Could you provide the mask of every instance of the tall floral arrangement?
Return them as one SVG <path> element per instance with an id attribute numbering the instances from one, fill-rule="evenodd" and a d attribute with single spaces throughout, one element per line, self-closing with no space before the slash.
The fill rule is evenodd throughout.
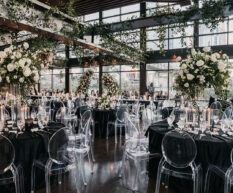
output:
<path id="1" fill-rule="evenodd" d="M 113 76 L 112 76 L 109 74 L 104 74 L 102 77 L 102 79 L 103 83 L 107 90 L 107 94 L 111 96 L 114 96 L 118 94 L 120 90 L 119 87 L 118 83 L 116 81 Z"/>
<path id="2" fill-rule="evenodd" d="M 92 75 L 93 77 L 94 71 L 90 70 L 87 70 L 87 71 L 83 73 L 83 74 L 80 78 L 79 87 L 78 85 L 77 91 L 83 94 L 87 94 L 90 86 L 91 80 Z"/>
<path id="3" fill-rule="evenodd" d="M 39 74 L 42 69 L 44 69 L 44 65 L 42 61 L 40 60 L 39 55 L 39 51 L 34 52 L 30 51 L 29 46 L 29 44 L 25 42 L 21 47 L 15 48 L 12 46 L 9 47 L 0 52 L 0 84 L 3 86 L 16 85 L 19 89 L 20 90 L 22 95 L 25 96 L 31 87 L 32 86 L 36 84 L 40 81 L 40 76 Z"/>
<path id="4" fill-rule="evenodd" d="M 175 78 L 175 83 L 174 85 L 176 90 L 181 92 L 196 104 L 196 98 L 203 92 L 205 88 L 212 87 L 214 88 L 216 95 L 221 96 L 224 90 L 226 90 L 229 84 L 230 80 L 230 70 L 229 72 L 230 63 L 228 62 L 229 58 L 226 54 L 221 54 L 217 52 L 213 52 L 210 47 L 204 47 L 203 50 L 204 51 L 196 50 L 193 48 L 191 49 L 191 53 L 188 53 L 187 58 L 183 60 L 181 57 L 177 57 L 177 62 L 180 62 L 180 69 L 177 74 Z"/>

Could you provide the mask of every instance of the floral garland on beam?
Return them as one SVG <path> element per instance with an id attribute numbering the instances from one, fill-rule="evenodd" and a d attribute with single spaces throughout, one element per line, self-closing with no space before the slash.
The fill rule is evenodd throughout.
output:
<path id="1" fill-rule="evenodd" d="M 82 94 L 87 94 L 90 86 L 91 80 L 92 75 L 93 77 L 94 72 L 91 70 L 87 70 L 80 78 L 79 87 L 78 85 L 77 92 L 78 92 Z"/>
<path id="2" fill-rule="evenodd" d="M 107 90 L 107 94 L 111 96 L 114 96 L 118 94 L 120 90 L 119 87 L 119 86 L 115 79 L 109 74 L 104 74 L 102 77 L 102 79 L 103 83 Z"/>
<path id="3" fill-rule="evenodd" d="M 180 70 L 176 76 L 174 85 L 176 90 L 181 92 L 196 105 L 196 98 L 203 92 L 205 88 L 213 87 L 217 96 L 221 98 L 224 94 L 224 92 L 228 87 L 230 80 L 230 73 L 229 69 L 231 64 L 228 62 L 229 58 L 226 54 L 221 54 L 217 52 L 212 52 L 210 47 L 205 47 L 202 52 L 193 48 L 191 49 L 191 53 L 188 54 L 186 59 L 181 60 L 181 57 L 177 57 L 177 62 L 180 62 Z"/>

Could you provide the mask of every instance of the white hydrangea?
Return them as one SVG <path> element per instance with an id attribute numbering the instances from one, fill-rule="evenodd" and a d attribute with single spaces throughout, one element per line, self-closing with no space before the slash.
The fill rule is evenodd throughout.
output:
<path id="1" fill-rule="evenodd" d="M 209 47 L 204 47 L 203 50 L 205 52 L 210 52 L 211 50 L 211 48 Z"/>
<path id="2" fill-rule="evenodd" d="M 7 65 L 7 70 L 10 72 L 14 71 L 16 67 L 14 64 L 10 63 Z"/>
<path id="3" fill-rule="evenodd" d="M 200 82 L 203 83 L 205 82 L 205 78 L 202 74 L 200 77 L 199 75 Z"/>
<path id="4" fill-rule="evenodd" d="M 211 54 L 210 58 L 212 62 L 216 62 L 217 60 L 216 55 L 215 54 Z"/>
<path id="5" fill-rule="evenodd" d="M 184 85 L 187 89 L 189 87 L 189 83 L 185 83 Z"/>
<path id="6" fill-rule="evenodd" d="M 199 68 L 200 67 L 204 65 L 204 61 L 202 60 L 198 60 L 196 64 Z"/>
<path id="7" fill-rule="evenodd" d="M 187 79 L 189 80 L 193 80 L 194 78 L 195 77 L 191 74 L 187 74 Z"/>
<path id="8" fill-rule="evenodd" d="M 29 44 L 26 42 L 24 42 L 23 45 L 24 49 L 28 49 L 29 48 Z"/>
<path id="9" fill-rule="evenodd" d="M 31 71 L 30 68 L 26 67 L 23 69 L 23 74 L 26 78 L 27 77 L 31 75 Z"/>
<path id="10" fill-rule="evenodd" d="M 31 65 L 32 62 L 31 59 L 28 58 L 26 59 L 27 65 Z"/>
<path id="11" fill-rule="evenodd" d="M 33 77 L 33 79 L 37 84 L 39 80 L 39 74 L 38 73 L 34 75 L 36 76 Z"/>
<path id="12" fill-rule="evenodd" d="M 218 60 L 218 68 L 220 72 L 223 72 L 224 71 L 226 66 L 224 62 L 220 60 L 219 62 Z"/>

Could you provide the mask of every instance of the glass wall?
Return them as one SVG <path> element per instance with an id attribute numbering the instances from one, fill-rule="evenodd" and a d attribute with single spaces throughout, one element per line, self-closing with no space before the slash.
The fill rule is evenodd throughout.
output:
<path id="1" fill-rule="evenodd" d="M 45 70 L 41 72 L 41 89 L 53 90 L 57 90 L 57 89 L 61 90 L 65 89 L 65 69 L 51 69 L 49 70 Z"/>

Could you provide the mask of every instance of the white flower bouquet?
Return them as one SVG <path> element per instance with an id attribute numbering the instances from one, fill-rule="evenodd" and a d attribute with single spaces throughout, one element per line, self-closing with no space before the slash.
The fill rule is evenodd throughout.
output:
<path id="1" fill-rule="evenodd" d="M 115 79 L 109 74 L 104 74 L 102 77 L 102 79 L 103 83 L 107 90 L 107 94 L 111 96 L 114 96 L 118 94 L 120 90 L 119 87 L 119 86 Z"/>
<path id="2" fill-rule="evenodd" d="M 100 109 L 104 109 L 108 110 L 116 108 L 115 107 L 115 105 L 113 101 L 109 95 L 105 94 L 102 96 L 102 97 L 97 99 L 96 104 L 96 108 Z"/>
<path id="3" fill-rule="evenodd" d="M 212 52 L 210 47 L 205 47 L 202 52 L 199 50 L 191 49 L 191 53 L 188 53 L 187 58 L 182 60 L 181 57 L 177 57 L 177 62 L 180 62 L 180 69 L 177 74 L 175 78 L 175 83 L 174 85 L 176 90 L 181 92 L 190 99 L 194 102 L 196 98 L 203 92 L 205 88 L 213 87 L 217 96 L 221 96 L 224 90 L 226 90 L 229 84 L 230 78 L 230 70 L 229 72 L 230 63 L 228 62 L 229 58 L 226 54 L 221 54 L 217 52 Z"/>
<path id="4" fill-rule="evenodd" d="M 44 68 L 44 66 L 38 58 L 38 56 L 39 52 L 33 53 L 27 48 L 29 48 L 29 44 L 25 42 L 22 46 L 23 47 L 15 49 L 11 46 L 3 51 L 0 52 L 0 83 L 2 86 L 17 85 L 22 95 L 24 95 L 29 91 L 30 87 L 34 85 L 39 82 L 40 78 L 40 74 L 39 76 L 40 71 Z"/>

